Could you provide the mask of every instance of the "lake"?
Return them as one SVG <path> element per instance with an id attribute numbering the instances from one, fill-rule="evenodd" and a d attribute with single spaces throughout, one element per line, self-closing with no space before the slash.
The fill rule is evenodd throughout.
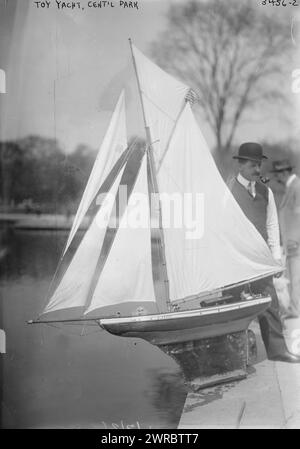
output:
<path id="1" fill-rule="evenodd" d="M 123 428 L 128 426 L 144 428 L 177 428 L 186 395 L 182 377 L 176 363 L 156 347 L 139 339 L 116 337 L 96 327 L 85 329 L 73 326 L 41 325 L 27 325 L 27 320 L 37 317 L 45 305 L 47 292 L 67 236 L 65 232 L 45 231 L 18 231 L 10 229 L 2 232 L 2 252 L 0 282 L 1 292 L 0 301 L 1 327 L 6 333 L 6 354 L 1 354 L 2 416 L 2 428 Z"/>

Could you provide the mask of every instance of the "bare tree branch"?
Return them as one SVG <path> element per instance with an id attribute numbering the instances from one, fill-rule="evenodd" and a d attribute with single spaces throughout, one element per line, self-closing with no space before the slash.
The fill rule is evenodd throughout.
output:
<path id="1" fill-rule="evenodd" d="M 244 112 L 264 102 L 281 100 L 282 96 L 274 80 L 279 79 L 284 72 L 284 60 L 289 58 L 289 33 L 286 26 L 278 19 L 272 16 L 262 14 L 250 0 L 216 0 L 204 1 L 190 0 L 183 4 L 173 4 L 169 10 L 167 30 L 153 47 L 153 53 L 159 64 L 179 77 L 198 92 L 199 105 L 205 118 L 215 134 L 217 146 L 220 151 L 227 151 L 232 144 L 236 131 Z"/>

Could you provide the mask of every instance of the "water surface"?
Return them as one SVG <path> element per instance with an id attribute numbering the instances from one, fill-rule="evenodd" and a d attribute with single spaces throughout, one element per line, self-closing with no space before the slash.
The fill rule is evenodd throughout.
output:
<path id="1" fill-rule="evenodd" d="M 26 321 L 35 317 L 42 311 L 51 279 L 59 259 L 67 234 L 60 232 L 15 231 L 11 229 L 4 234 L 2 230 L 2 247 L 7 251 L 1 262 L 1 295 L 0 299 L 1 327 L 5 329 L 7 341 L 6 353 L 1 359 L 2 367 L 2 428 L 101 428 L 106 427 L 177 428 L 186 394 L 181 375 L 175 362 L 157 348 L 142 340 L 113 336 L 95 327 L 84 329 L 72 326 L 27 325 Z"/>

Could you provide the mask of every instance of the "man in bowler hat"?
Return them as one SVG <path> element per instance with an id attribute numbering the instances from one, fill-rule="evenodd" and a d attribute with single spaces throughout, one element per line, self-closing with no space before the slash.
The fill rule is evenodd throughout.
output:
<path id="1" fill-rule="evenodd" d="M 279 206 L 279 219 L 281 231 L 282 241 L 286 256 L 287 273 L 290 281 L 289 287 L 290 299 L 289 312 L 287 317 L 299 317 L 300 313 L 300 179 L 293 171 L 293 167 L 288 159 L 278 161 L 274 161 L 272 171 L 275 175 L 276 180 L 285 187 L 285 193 Z"/>
<path id="2" fill-rule="evenodd" d="M 265 184 L 260 181 L 260 175 L 262 162 L 266 157 L 260 144 L 249 142 L 241 145 L 236 156 L 233 158 L 238 160 L 239 166 L 239 173 L 232 181 L 230 185 L 231 192 L 247 217 L 266 241 L 274 257 L 277 261 L 281 262 L 281 257 L 279 229 L 276 205 L 272 191 Z M 268 277 L 251 283 L 251 289 L 253 293 L 258 293 L 269 294 L 272 299 L 271 305 L 263 314 L 258 317 L 262 336 L 268 357 L 271 360 L 281 361 L 293 363 L 300 363 L 300 357 L 289 352 L 284 339 L 282 324 L 279 315 L 279 307 L 277 295 L 273 284 L 272 277 Z"/>

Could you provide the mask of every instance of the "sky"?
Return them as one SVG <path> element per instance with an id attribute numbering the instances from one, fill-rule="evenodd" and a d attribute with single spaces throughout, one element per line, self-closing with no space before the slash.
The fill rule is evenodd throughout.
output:
<path id="1" fill-rule="evenodd" d="M 88 0 L 81 0 L 80 5 L 83 9 L 58 9 L 56 0 L 50 0 L 50 8 L 37 7 L 33 0 L 0 0 L 0 67 L 6 71 L 6 94 L 0 95 L 1 130 L 1 139 L 19 138 L 30 134 L 37 134 L 58 139 L 63 150 L 67 152 L 73 151 L 77 145 L 83 143 L 95 148 L 99 147 L 120 92 L 124 87 L 126 96 L 128 134 L 143 134 L 142 116 L 136 83 L 134 76 L 128 41 L 129 36 L 138 48 L 149 56 L 151 42 L 158 39 L 159 35 L 166 27 L 167 13 L 171 4 L 178 0 L 138 0 L 139 9 L 119 7 L 119 1 L 113 0 L 114 7 L 88 8 Z M 282 118 L 281 111 L 274 109 L 263 121 L 259 119 L 246 123 L 239 128 L 237 140 L 252 140 L 265 139 L 273 141 L 294 138 L 298 138 L 299 131 L 295 128 L 295 119 Z M 214 146 L 214 138 L 206 123 L 200 122 L 200 126 L 210 146 Z M 286 83 L 289 89 L 290 79 Z"/>
<path id="2" fill-rule="evenodd" d="M 78 143 L 84 143 L 96 148 L 104 133 L 112 112 L 122 88 L 126 88 L 129 134 L 142 133 L 141 114 L 136 113 L 140 106 L 130 57 L 129 36 L 142 51 L 146 51 L 149 44 L 163 28 L 165 21 L 164 14 L 170 2 L 146 1 L 139 1 L 139 10 L 119 8 L 117 1 L 115 7 L 86 8 L 87 0 L 82 0 L 85 10 L 65 10 L 57 9 L 56 2 L 52 0 L 49 9 L 37 8 L 32 0 L 24 0 L 16 2 L 9 0 L 5 19 L 0 22 L 1 34 L 6 42 L 2 40 L 0 65 L 6 70 L 7 80 L 7 92 L 2 100 L 2 138 L 11 138 L 35 133 L 52 137 L 56 135 L 66 151 L 72 151 Z"/>

